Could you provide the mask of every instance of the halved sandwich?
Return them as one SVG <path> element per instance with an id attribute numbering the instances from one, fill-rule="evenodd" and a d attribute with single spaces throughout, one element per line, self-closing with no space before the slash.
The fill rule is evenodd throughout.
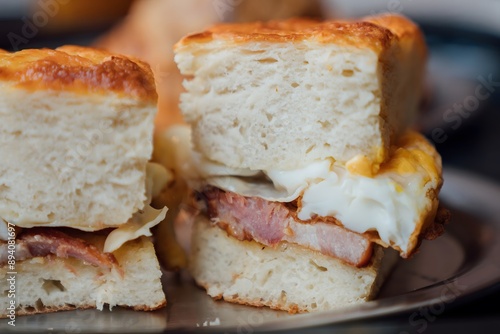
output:
<path id="1" fill-rule="evenodd" d="M 14 276 L 15 290 L 3 284 L 0 293 L 0 317 L 82 308 L 103 308 L 103 304 L 124 306 L 139 310 L 153 310 L 164 306 L 166 302 L 160 279 L 161 273 L 151 240 L 150 228 L 165 218 L 167 207 L 157 211 L 149 205 L 153 197 L 159 193 L 170 177 L 163 167 L 151 163 L 153 127 L 157 98 L 153 76 L 149 66 L 138 60 L 93 49 L 66 45 L 57 49 L 24 50 L 14 53 L 0 51 L 0 199 L 0 281 Z"/>
<path id="2" fill-rule="evenodd" d="M 296 312 L 327 310 L 361 302 L 373 298 L 394 261 L 396 251 L 405 259 L 416 252 L 423 238 L 433 238 L 442 233 L 446 213 L 438 214 L 438 194 L 442 184 L 440 156 L 426 138 L 408 128 L 418 112 L 426 55 L 426 49 L 420 29 L 405 17 L 388 15 L 367 18 L 357 21 L 332 21 L 322 22 L 298 19 L 260 23 L 218 25 L 198 34 L 187 36 L 176 45 L 176 63 L 187 78 L 184 84 L 187 91 L 181 98 L 181 109 L 190 127 L 182 137 L 191 137 L 191 156 L 179 165 L 197 194 L 202 213 L 195 223 L 191 248 L 191 273 L 198 284 L 206 288 L 209 295 L 229 301 Z"/>

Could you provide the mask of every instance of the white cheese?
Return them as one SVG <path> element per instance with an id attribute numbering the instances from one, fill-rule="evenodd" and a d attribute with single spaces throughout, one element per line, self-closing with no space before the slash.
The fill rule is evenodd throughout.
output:
<path id="1" fill-rule="evenodd" d="M 133 240 L 141 236 L 152 236 L 150 229 L 161 222 L 165 217 L 168 210 L 166 206 L 162 210 L 157 210 L 148 205 L 142 211 L 135 213 L 131 219 L 125 224 L 113 230 L 106 239 L 103 251 L 106 252 L 112 252 L 118 249 L 128 241 Z"/>
<path id="2" fill-rule="evenodd" d="M 128 222 L 113 230 L 106 239 L 103 252 L 113 252 L 119 248 L 128 241 L 133 240 L 141 236 L 152 236 L 150 229 L 158 224 L 165 218 L 168 208 L 166 207 L 160 210 L 156 210 L 150 206 L 152 198 L 158 195 L 161 191 L 172 179 L 174 176 L 161 165 L 149 162 L 146 168 L 146 200 L 144 209 L 137 212 L 130 218 Z"/>

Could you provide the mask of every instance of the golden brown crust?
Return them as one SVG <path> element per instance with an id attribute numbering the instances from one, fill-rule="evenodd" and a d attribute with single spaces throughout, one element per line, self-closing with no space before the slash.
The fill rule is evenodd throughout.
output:
<path id="1" fill-rule="evenodd" d="M 380 15 L 376 16 L 372 16 L 364 18 L 368 22 L 381 26 L 391 31 L 401 42 L 406 43 L 413 43 L 416 47 L 416 51 L 420 52 L 422 57 L 426 57 L 427 50 L 425 41 L 424 36 L 422 32 L 418 26 L 413 22 L 405 17 L 400 15 Z"/>
<path id="2" fill-rule="evenodd" d="M 211 297 L 215 300 L 224 300 L 224 301 L 242 305 L 257 307 L 261 308 L 262 307 L 267 307 L 271 309 L 281 311 L 285 311 L 289 313 L 289 314 L 306 313 L 309 311 L 304 308 L 300 308 L 295 304 L 291 304 L 290 306 L 286 306 L 286 304 L 277 302 L 277 303 L 264 302 L 259 298 L 251 300 L 238 297 L 238 295 L 224 297 L 221 293 L 220 295 Z M 209 284 L 203 283 L 197 285 L 207 290 L 209 289 Z"/>
<path id="3" fill-rule="evenodd" d="M 282 301 L 280 300 L 273 302 L 269 300 L 265 301 L 262 298 L 248 299 L 241 297 L 237 294 L 231 295 L 224 295 L 222 292 L 217 295 L 210 295 L 215 301 L 223 300 L 228 302 L 256 307 L 268 307 L 274 310 L 285 311 L 290 314 L 305 313 L 309 312 L 308 308 L 303 308 L 294 303 L 287 305 L 286 301 Z M 372 287 L 370 294 L 366 297 L 368 301 L 375 298 L 387 276 L 391 271 L 397 257 L 390 258 L 385 260 L 386 264 L 386 268 L 381 268 L 380 262 L 384 260 L 384 254 L 381 248 L 375 250 L 369 264 L 373 268 L 368 268 L 377 275 L 376 281 Z M 207 291 L 209 291 L 212 284 L 194 277 L 195 284 Z M 295 246 L 290 245 L 286 242 L 282 242 L 282 246 L 303 249 L 304 247 L 295 245 Z M 314 258 L 314 254 L 321 254 L 316 251 L 311 251 L 312 256 L 310 257 Z M 250 242 L 255 243 L 255 241 Z"/>
<path id="4" fill-rule="evenodd" d="M 320 43 L 332 43 L 349 46 L 370 48 L 377 52 L 385 51 L 395 40 L 416 40 L 420 49 L 425 53 L 425 45 L 420 30 L 414 23 L 402 16 L 394 15 L 379 15 L 381 16 L 368 17 L 355 21 L 320 21 L 305 19 L 293 19 L 278 21 L 232 24 L 222 24 L 216 25 L 203 32 L 186 36 L 175 46 L 176 50 L 194 43 L 201 43 L 216 40 L 223 40 L 234 43 L 257 42 L 268 42 L 272 43 L 293 42 L 308 40 L 313 40 Z"/>
<path id="5" fill-rule="evenodd" d="M 153 74 L 148 64 L 139 60 L 126 56 L 109 53 L 105 51 L 96 49 L 69 45 L 60 47 L 54 50 L 48 49 L 28 49 L 13 53 L 2 51 L 0 55 L 0 80 L 7 81 L 18 87 L 31 90 L 48 89 L 59 91 L 68 91 L 80 93 L 94 93 L 105 94 L 111 91 L 120 95 L 151 103 L 156 103 L 157 96 Z"/>

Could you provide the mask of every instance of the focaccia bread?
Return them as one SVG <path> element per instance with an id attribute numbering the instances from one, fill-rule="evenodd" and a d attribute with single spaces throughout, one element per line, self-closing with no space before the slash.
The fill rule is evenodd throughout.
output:
<path id="1" fill-rule="evenodd" d="M 274 309 L 284 310 L 291 313 L 333 310 L 367 301 L 374 297 L 397 259 L 397 253 L 376 246 L 370 264 L 362 268 L 357 268 L 335 258 L 298 246 L 284 242 L 277 247 L 267 247 L 254 241 L 240 241 L 230 236 L 226 232 L 211 224 L 209 220 L 200 215 L 195 223 L 192 237 L 190 271 L 197 283 L 205 288 L 211 297 L 232 302 L 257 306 L 267 306 Z"/>
<path id="2" fill-rule="evenodd" d="M 357 156 L 365 156 L 376 166 L 388 158 L 391 145 L 398 135 L 404 132 L 415 117 L 420 99 L 426 55 L 426 48 L 420 29 L 409 20 L 400 16 L 388 15 L 368 18 L 357 21 L 317 21 L 297 19 L 259 23 L 217 25 L 203 32 L 185 37 L 175 47 L 175 59 L 182 74 L 187 77 L 184 85 L 187 91 L 181 98 L 181 109 L 187 122 L 192 126 L 194 147 L 211 160 L 233 167 L 248 168 L 256 170 L 298 168 L 318 159 L 333 158 L 342 164 Z"/>
<path id="3" fill-rule="evenodd" d="M 138 60 L 93 49 L 73 46 L 65 46 L 57 49 L 24 50 L 14 53 L 0 52 L 0 154 L 2 161 L 0 168 L 0 218 L 21 227 L 44 226 L 68 226 L 90 231 L 123 224 L 137 211 L 143 208 L 146 198 L 145 189 L 146 165 L 152 154 L 153 121 L 156 113 L 157 96 L 153 76 L 149 66 Z"/>

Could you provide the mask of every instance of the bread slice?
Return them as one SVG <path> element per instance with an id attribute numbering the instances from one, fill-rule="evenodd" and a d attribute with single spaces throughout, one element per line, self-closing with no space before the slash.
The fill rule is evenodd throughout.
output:
<path id="1" fill-rule="evenodd" d="M 182 74 L 187 77 L 184 83 L 187 92 L 181 96 L 181 109 L 186 121 L 192 126 L 194 147 L 210 159 L 229 166 L 262 170 L 276 169 L 283 170 L 301 167 L 315 160 L 332 157 L 343 164 L 358 155 L 364 155 L 375 165 L 387 159 L 391 143 L 405 130 L 415 117 L 420 99 L 426 55 L 426 49 L 422 34 L 415 24 L 402 16 L 386 15 L 366 18 L 356 21 L 330 21 L 322 22 L 298 19 L 260 23 L 217 25 L 203 32 L 185 37 L 175 47 L 175 59 Z"/>
<path id="2" fill-rule="evenodd" d="M 216 299 L 223 299 L 230 302 L 258 306 L 264 306 L 293 313 L 332 310 L 367 301 L 375 296 L 397 257 L 397 253 L 376 246 L 371 263 L 367 267 L 359 268 L 348 265 L 337 259 L 292 244 L 282 243 L 275 249 L 267 247 L 253 241 L 240 241 L 227 235 L 227 233 L 219 228 L 211 225 L 207 218 L 199 216 L 193 227 L 190 260 L 190 271 L 196 282 L 207 290 L 208 294 Z"/>
<path id="3" fill-rule="evenodd" d="M 16 315 L 23 315 L 76 309 L 95 308 L 102 310 L 104 305 L 129 307 L 135 310 L 154 310 L 167 305 L 160 279 L 162 274 L 155 253 L 153 245 L 147 237 L 142 237 L 129 242 L 113 253 L 117 263 L 111 271 L 84 262 L 73 258 L 65 258 L 50 256 L 33 258 L 16 263 L 15 287 L 16 300 Z M 8 307 L 11 300 L 8 296 L 9 285 L 2 283 L 2 289 L 0 293 L 0 318 L 8 316 Z M 102 249 L 105 237 L 93 234 L 86 237 L 86 241 Z M 0 269 L 0 280 L 4 283 L 9 276 L 6 265 Z"/>
<path id="4" fill-rule="evenodd" d="M 85 230 L 95 230 L 125 223 L 135 212 L 144 206 L 145 197 L 145 170 L 152 153 L 152 138 L 157 96 L 151 71 L 147 65 L 137 60 L 92 49 L 67 46 L 52 50 L 24 50 L 16 53 L 0 52 L 0 155 L 3 159 L 0 168 L 0 217 L 20 227 L 45 226 L 69 226 Z"/>

